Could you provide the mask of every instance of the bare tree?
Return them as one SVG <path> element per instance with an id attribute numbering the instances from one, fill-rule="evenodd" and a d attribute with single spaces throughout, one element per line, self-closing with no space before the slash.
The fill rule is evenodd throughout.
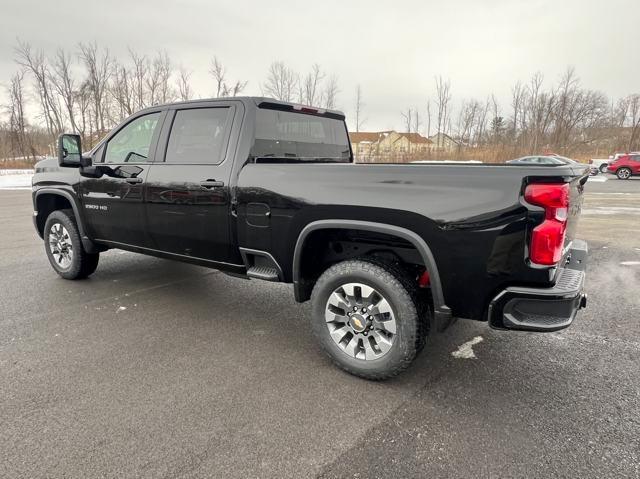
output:
<path id="1" fill-rule="evenodd" d="M 427 137 L 431 137 L 431 121 L 432 117 L 431 110 L 431 103 L 430 99 L 428 99 L 426 108 L 427 114 Z"/>
<path id="2" fill-rule="evenodd" d="M 193 92 L 190 84 L 190 80 L 191 72 L 187 71 L 182 65 L 179 69 L 178 76 L 177 84 L 178 88 L 178 96 L 181 101 L 187 101 L 193 98 Z"/>
<path id="3" fill-rule="evenodd" d="M 403 120 L 403 128 L 407 133 L 411 133 L 411 129 L 413 125 L 413 111 L 410 107 L 405 111 L 400 113 Z"/>
<path id="4" fill-rule="evenodd" d="M 628 146 L 628 151 L 634 150 L 640 145 L 638 145 L 640 138 L 640 94 L 633 94 L 628 97 L 629 109 L 629 115 L 631 122 L 631 132 L 629 141 Z"/>
<path id="5" fill-rule="evenodd" d="M 528 86 L 528 96 L 529 103 L 527 107 L 531 121 L 528 128 L 530 137 L 529 144 L 529 151 L 533 152 L 537 152 L 539 147 L 550 127 L 553 113 L 556 101 L 556 96 L 554 92 L 545 92 L 542 87 L 544 79 L 541 73 L 535 73 Z"/>
<path id="6" fill-rule="evenodd" d="M 419 134 L 422 126 L 422 120 L 420 119 L 420 115 L 418 109 L 416 108 L 414 112 L 413 127 L 413 132 Z"/>
<path id="7" fill-rule="evenodd" d="M 223 96 L 227 88 L 225 81 L 225 69 L 223 65 L 215 55 L 211 62 L 211 66 L 208 72 L 213 76 L 216 86 L 216 98 Z"/>
<path id="8" fill-rule="evenodd" d="M 145 83 L 149 70 L 149 62 L 147 57 L 143 55 L 139 55 L 129 47 L 129 55 L 133 65 L 131 77 L 131 90 L 133 97 L 132 103 L 135 110 L 143 109 L 148 106 L 147 91 L 146 93 Z"/>
<path id="9" fill-rule="evenodd" d="M 279 100 L 286 101 L 292 101 L 299 81 L 298 76 L 294 71 L 289 68 L 282 62 L 273 62 L 270 67 L 266 82 L 263 84 L 262 89 L 265 94 Z"/>
<path id="10" fill-rule="evenodd" d="M 33 77 L 38 98 L 40 105 L 41 117 L 44 119 L 46 128 L 53 140 L 64 128 L 62 110 L 61 106 L 53 91 L 53 87 L 50 80 L 51 75 L 42 50 L 32 51 L 30 44 L 19 41 L 16 50 L 16 62 L 25 69 L 30 72 Z"/>
<path id="11" fill-rule="evenodd" d="M 472 139 L 474 136 L 474 132 L 478 125 L 481 107 L 480 103 L 476 100 L 471 100 L 467 102 L 463 101 L 458 120 L 457 134 L 463 144 L 472 144 Z"/>
<path id="12" fill-rule="evenodd" d="M 166 51 L 160 51 L 150 64 L 150 68 L 146 83 L 150 105 L 155 105 L 167 103 L 173 100 L 174 96 L 170 81 L 172 73 L 172 69 L 171 62 Z"/>
<path id="13" fill-rule="evenodd" d="M 109 91 L 118 109 L 118 118 L 112 118 L 113 122 L 132 114 L 136 109 L 134 105 L 134 80 L 131 71 L 125 66 L 114 61 L 113 65 L 112 82 L 111 80 Z"/>
<path id="14" fill-rule="evenodd" d="M 356 132 L 359 132 L 363 125 L 365 120 L 362 118 L 364 103 L 362 99 L 362 89 L 359 83 L 356 88 L 355 116 L 355 126 Z"/>
<path id="15" fill-rule="evenodd" d="M 71 55 L 67 53 L 60 47 L 56 52 L 53 63 L 52 69 L 49 73 L 49 77 L 55 93 L 61 98 L 64 105 L 71 128 L 73 132 L 79 132 L 75 118 L 75 102 L 76 89 L 75 80 L 71 73 Z"/>
<path id="16" fill-rule="evenodd" d="M 325 76 L 318 64 L 314 64 L 310 72 L 305 77 L 303 81 L 299 85 L 299 102 L 309 105 L 317 105 L 322 103 L 322 97 L 323 93 L 321 90 L 321 85 Z"/>
<path id="17" fill-rule="evenodd" d="M 226 73 L 226 69 L 222 63 L 215 55 L 211 62 L 211 66 L 208 72 L 213 76 L 216 86 L 216 91 L 215 93 L 216 97 L 221 97 L 236 96 L 242 92 L 247 86 L 248 82 L 239 80 L 232 84 L 227 84 Z"/>
<path id="18" fill-rule="evenodd" d="M 9 118 L 8 124 L 9 130 L 10 152 L 13 157 L 18 156 L 24 158 L 35 158 L 35 153 L 33 150 L 30 139 L 27 135 L 27 125 L 25 113 L 25 100 L 23 84 L 24 72 L 20 71 L 13 76 L 7 89 L 9 102 L 6 108 Z"/>
<path id="19" fill-rule="evenodd" d="M 511 137 L 514 143 L 514 145 L 517 144 L 517 134 L 519 127 L 519 125 L 525 121 L 525 111 L 523 107 L 526 96 L 526 90 L 520 81 L 518 81 L 511 90 L 512 96 L 511 107 L 512 105 L 511 133 Z"/>
<path id="20" fill-rule="evenodd" d="M 334 75 L 332 75 L 326 84 L 322 95 L 323 99 L 323 103 L 324 108 L 331 109 L 336 108 L 337 95 L 339 92 L 337 77 Z"/>
<path id="21" fill-rule="evenodd" d="M 475 139 L 473 142 L 476 144 L 480 144 L 484 141 L 486 129 L 487 117 L 489 112 L 490 104 L 489 98 L 484 102 L 484 105 L 481 109 L 479 114 L 477 118 L 475 132 Z"/>
<path id="22" fill-rule="evenodd" d="M 78 127 L 84 145 L 91 147 L 93 146 L 94 142 L 91 117 L 91 95 L 90 88 L 86 80 L 80 87 L 76 95 L 79 113 Z"/>
<path id="23" fill-rule="evenodd" d="M 449 104 L 451 99 L 450 86 L 450 80 L 445 81 L 441 76 L 435 78 L 436 85 L 437 127 L 437 133 L 444 133 L 449 123 Z M 441 136 L 438 136 L 438 147 L 442 146 L 441 141 Z"/>
<path id="24" fill-rule="evenodd" d="M 248 81 L 243 81 L 237 80 L 228 92 L 230 96 L 234 97 L 239 95 L 246 87 L 248 83 Z"/>
<path id="25" fill-rule="evenodd" d="M 106 131 L 106 123 L 108 107 L 106 94 L 109 80 L 112 74 L 112 59 L 108 50 L 104 50 L 101 55 L 95 42 L 86 44 L 79 43 L 80 57 L 85 67 L 87 75 L 87 85 L 92 95 L 95 131 L 102 133 Z"/>

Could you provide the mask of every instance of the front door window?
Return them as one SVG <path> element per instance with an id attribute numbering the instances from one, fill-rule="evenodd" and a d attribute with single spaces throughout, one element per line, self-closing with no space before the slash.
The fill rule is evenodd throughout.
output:
<path id="1" fill-rule="evenodd" d="M 107 145 L 105 156 L 105 163 L 145 163 L 149 161 L 149 154 L 153 136 L 158 126 L 158 122 L 161 114 L 160 112 L 156 112 L 137 118 L 129 123 L 111 138 Z"/>

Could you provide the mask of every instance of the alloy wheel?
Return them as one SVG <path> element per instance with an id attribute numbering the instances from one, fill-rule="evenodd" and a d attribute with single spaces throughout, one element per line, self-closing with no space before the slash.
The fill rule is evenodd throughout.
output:
<path id="1" fill-rule="evenodd" d="M 396 319 L 389 302 L 379 291 L 367 285 L 360 283 L 348 283 L 340 286 L 333 291 L 326 304 L 325 313 L 326 325 L 335 344 L 346 354 L 351 357 L 368 361 L 381 358 L 391 349 L 397 333 Z"/>
<path id="2" fill-rule="evenodd" d="M 69 268 L 73 259 L 73 246 L 67 229 L 60 223 L 54 223 L 51 227 L 49 234 L 49 245 L 50 251 L 56 263 L 60 268 L 65 269 Z"/>
<path id="3" fill-rule="evenodd" d="M 630 176 L 630 170 L 623 168 L 618 171 L 618 177 L 621 179 L 628 179 Z"/>

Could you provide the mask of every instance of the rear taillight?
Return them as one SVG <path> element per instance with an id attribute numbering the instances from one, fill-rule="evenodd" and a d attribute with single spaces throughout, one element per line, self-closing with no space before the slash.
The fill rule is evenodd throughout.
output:
<path id="1" fill-rule="evenodd" d="M 569 203 L 569 184 L 529 184 L 525 190 L 525 201 L 545 209 L 545 220 L 533 229 L 531 239 L 529 257 L 532 262 L 541 265 L 556 265 L 561 259 L 565 237 Z"/>

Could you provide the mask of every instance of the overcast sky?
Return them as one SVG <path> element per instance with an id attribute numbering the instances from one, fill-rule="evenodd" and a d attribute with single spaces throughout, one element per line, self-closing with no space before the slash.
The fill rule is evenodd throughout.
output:
<path id="1" fill-rule="evenodd" d="M 302 73 L 318 62 L 327 73 L 337 75 L 340 89 L 338 104 L 350 117 L 353 111 L 356 84 L 361 84 L 365 103 L 365 130 L 401 128 L 400 110 L 415 106 L 424 112 L 427 98 L 434 95 L 434 75 L 450 78 L 455 105 L 469 96 L 483 99 L 493 92 L 507 106 L 511 86 L 518 80 L 526 81 L 535 71 L 543 72 L 548 83 L 555 82 L 568 66 L 574 66 L 585 87 L 600 90 L 613 98 L 640 91 L 640 0 L 538 0 L 346 1 L 234 1 L 196 0 L 167 2 L 156 0 L 101 1 L 83 0 L 3 0 L 0 12 L 0 82 L 4 85 L 15 69 L 13 48 L 18 37 L 50 52 L 59 46 L 76 51 L 78 41 L 95 41 L 123 59 L 128 45 L 144 54 L 166 49 L 173 61 L 193 71 L 193 86 L 199 97 L 211 96 L 214 88 L 206 70 L 214 53 L 227 67 L 231 79 L 249 80 L 246 94 L 259 94 L 270 63 L 278 59 Z"/>

